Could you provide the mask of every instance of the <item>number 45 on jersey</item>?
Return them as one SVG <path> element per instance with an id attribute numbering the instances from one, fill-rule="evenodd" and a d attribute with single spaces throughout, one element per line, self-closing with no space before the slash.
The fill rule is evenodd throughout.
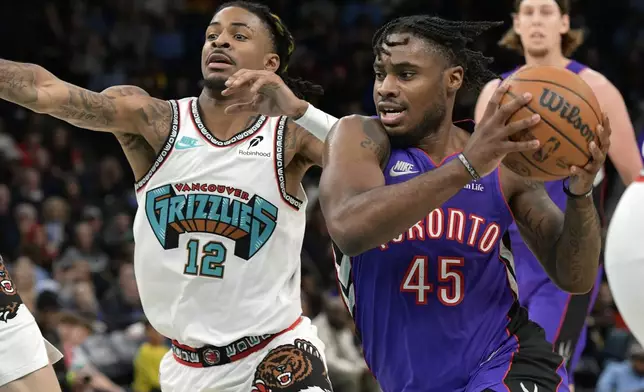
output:
<path id="1" fill-rule="evenodd" d="M 409 265 L 408 269 L 403 278 L 400 288 L 400 292 L 411 293 L 415 294 L 416 304 L 427 304 L 429 295 L 435 293 L 442 304 L 448 306 L 456 306 L 462 302 L 464 295 L 464 277 L 459 268 L 464 266 L 464 259 L 455 257 L 439 257 L 437 261 L 437 272 L 429 268 L 429 261 L 427 256 L 416 256 Z M 429 284 L 429 274 L 437 273 L 437 285 Z"/>

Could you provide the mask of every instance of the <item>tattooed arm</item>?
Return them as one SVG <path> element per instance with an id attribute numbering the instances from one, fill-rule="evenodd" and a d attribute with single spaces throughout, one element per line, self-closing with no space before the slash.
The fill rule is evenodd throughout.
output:
<path id="1" fill-rule="evenodd" d="M 137 181 L 143 177 L 154 163 L 158 153 L 163 146 L 166 135 L 159 133 L 150 134 L 154 147 L 140 134 L 127 132 L 129 130 L 123 130 L 123 132 L 115 133 L 114 134 L 122 149 Z M 150 96 L 147 92 L 140 88 L 135 86 L 113 86 L 102 91 L 102 94 L 112 98 L 131 96 Z"/>
<path id="2" fill-rule="evenodd" d="M 346 255 L 352 256 L 386 243 L 411 227 L 462 189 L 472 179 L 465 168 L 458 160 L 454 160 L 436 169 L 399 184 L 386 185 L 383 171 L 390 154 L 389 140 L 378 120 L 359 116 L 349 116 L 338 121 L 325 142 L 324 167 L 320 184 L 320 202 L 331 237 Z"/>
<path id="3" fill-rule="evenodd" d="M 513 190 L 509 203 L 521 234 L 526 243 L 552 280 L 556 284 L 564 291 L 577 294 L 586 293 L 592 289 L 598 270 L 601 243 L 599 218 L 591 197 L 576 199 L 568 198 L 565 214 L 558 208 L 550 198 L 541 182 L 526 180 L 507 170 L 503 170 L 504 177 L 509 179 Z"/>
<path id="4" fill-rule="evenodd" d="M 299 162 L 301 161 L 306 162 L 309 167 L 312 165 L 322 166 L 322 159 L 324 147 L 324 143 L 314 136 L 309 131 L 298 125 L 289 119 L 286 132 L 284 144 L 285 151 L 287 158 L 287 162 L 290 162 L 289 157 L 293 156 L 294 160 Z"/>
<path id="5" fill-rule="evenodd" d="M 168 132 L 171 119 L 171 109 L 169 103 L 146 96 L 111 96 L 87 90 L 62 81 L 40 66 L 32 64 L 14 62 L 0 59 L 0 99 L 7 100 L 39 113 L 48 114 L 79 127 L 98 131 L 135 133 L 144 135 L 148 133 Z"/>

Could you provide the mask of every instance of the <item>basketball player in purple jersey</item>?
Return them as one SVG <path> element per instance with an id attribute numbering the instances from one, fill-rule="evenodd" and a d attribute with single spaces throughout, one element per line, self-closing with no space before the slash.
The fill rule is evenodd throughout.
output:
<path id="1" fill-rule="evenodd" d="M 634 132 L 624 100 L 618 90 L 601 74 L 575 61 L 568 58 L 581 43 L 583 38 L 582 31 L 571 30 L 569 18 L 570 0 L 515 0 L 514 26 L 501 41 L 501 45 L 517 51 L 524 56 L 527 65 L 540 65 L 561 66 L 579 75 L 591 86 L 603 109 L 607 114 L 615 131 L 611 138 L 611 144 L 608 154 L 625 184 L 630 184 L 643 167 L 636 145 Z M 574 367 L 582 352 L 586 341 L 585 319 L 595 300 L 602 277 L 601 269 L 597 277 L 595 288 L 585 295 L 573 296 L 557 287 L 522 240 L 517 225 L 511 225 L 509 229 L 512 249 L 516 263 L 516 272 L 521 304 L 529 309 L 530 318 L 545 329 L 547 338 L 558 352 L 566 358 L 569 377 L 572 385 Z M 567 197 L 562 189 L 562 181 L 551 181 L 544 184 L 551 198 L 560 209 L 565 209 Z M 481 119 L 488 101 L 501 81 L 497 79 L 488 83 L 483 90 L 477 104 L 475 118 Z M 603 200 L 606 183 L 602 169 L 595 181 L 596 190 L 594 194 L 597 207 L 603 219 Z M 509 77 L 515 70 L 502 74 L 501 79 Z"/>
<path id="2" fill-rule="evenodd" d="M 368 365 L 385 392 L 568 391 L 568 385 L 562 357 L 553 351 L 541 328 L 528 320 L 527 311 L 518 304 L 512 258 L 502 239 L 515 216 L 526 240 L 557 284 L 570 292 L 585 293 L 593 287 L 600 249 L 600 224 L 592 199 L 588 197 L 594 178 L 604 160 L 608 144 L 609 126 L 597 128 L 600 144 L 590 143 L 594 161 L 583 168 L 572 167 L 566 216 L 549 198 L 542 184 L 525 180 L 499 164 L 507 153 L 517 151 L 533 151 L 539 148 L 539 141 L 510 142 L 508 136 L 537 124 L 539 116 L 506 124 L 511 115 L 532 100 L 528 94 L 500 107 L 505 87 L 497 89 L 473 134 L 451 123 L 455 96 L 463 84 L 477 89 L 493 76 L 486 66 L 492 60 L 467 47 L 472 38 L 496 23 L 484 22 L 455 22 L 427 16 L 413 16 L 395 19 L 377 32 L 374 38 L 375 60 L 374 99 L 380 118 L 350 116 L 339 120 L 327 139 L 320 188 L 321 205 L 330 234 L 345 256 L 337 266 L 342 295 L 354 319 Z"/>

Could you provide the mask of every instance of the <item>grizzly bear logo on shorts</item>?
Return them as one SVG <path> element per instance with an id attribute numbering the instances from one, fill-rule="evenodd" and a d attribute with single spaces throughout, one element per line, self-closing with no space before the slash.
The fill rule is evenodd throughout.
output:
<path id="1" fill-rule="evenodd" d="M 0 320 L 5 322 L 16 317 L 18 309 L 22 301 L 18 294 L 14 284 L 1 256 L 0 257 Z"/>
<path id="2" fill-rule="evenodd" d="M 332 391 L 326 368 L 316 347 L 306 340 L 296 339 L 293 345 L 280 345 L 269 352 L 256 369 L 254 385 L 251 391 L 256 392 L 300 391 L 310 387 L 317 387 L 326 391 Z"/>

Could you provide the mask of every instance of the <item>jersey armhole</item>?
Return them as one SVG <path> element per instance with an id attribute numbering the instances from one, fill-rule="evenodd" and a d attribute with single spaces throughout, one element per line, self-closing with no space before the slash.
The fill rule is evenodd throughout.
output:
<path id="1" fill-rule="evenodd" d="M 174 100 L 166 101 L 170 104 L 171 110 L 171 119 L 170 128 L 164 144 L 162 148 L 159 152 L 154 162 L 143 177 L 135 183 L 134 187 L 136 192 L 142 189 L 149 181 L 167 159 L 173 149 L 180 127 L 180 112 L 178 103 Z"/>
<path id="2" fill-rule="evenodd" d="M 275 170 L 278 188 L 282 199 L 294 209 L 299 210 L 303 206 L 304 202 L 298 198 L 288 193 L 286 189 L 286 166 L 284 162 L 284 140 L 288 117 L 284 116 L 280 116 L 275 129 L 274 144 L 274 158 Z"/>

